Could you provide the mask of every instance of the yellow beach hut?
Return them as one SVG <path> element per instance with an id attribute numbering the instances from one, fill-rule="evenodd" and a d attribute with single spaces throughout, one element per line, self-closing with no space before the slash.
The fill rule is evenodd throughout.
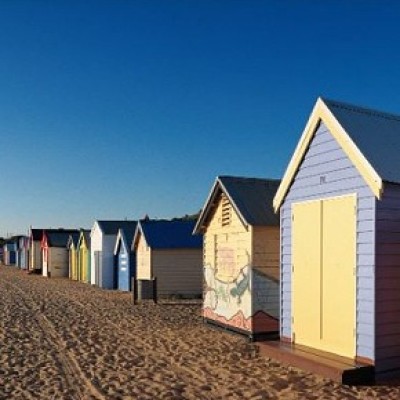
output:
<path id="1" fill-rule="evenodd" d="M 206 201 L 193 232 L 203 234 L 203 269 L 204 273 L 203 316 L 207 321 L 247 335 L 252 339 L 265 334 L 277 333 L 279 329 L 279 217 L 274 213 L 272 201 L 280 182 L 276 180 L 225 176 L 219 176 L 216 180 Z"/>
<path id="2" fill-rule="evenodd" d="M 75 232 L 70 234 L 67 245 L 69 261 L 68 263 L 69 265 L 69 278 L 73 280 L 79 280 L 78 276 L 77 255 L 78 255 L 77 246 L 79 238 L 79 232 Z"/>
<path id="3" fill-rule="evenodd" d="M 91 271 L 90 264 L 90 245 L 91 241 L 90 234 L 91 230 L 81 230 L 77 247 L 78 255 L 77 259 L 78 267 L 78 280 L 85 283 L 90 283 L 90 275 Z"/>

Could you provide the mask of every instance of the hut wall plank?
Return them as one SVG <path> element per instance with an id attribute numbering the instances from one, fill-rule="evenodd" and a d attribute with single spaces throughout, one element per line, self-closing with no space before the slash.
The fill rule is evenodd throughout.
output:
<path id="1" fill-rule="evenodd" d="M 116 240 L 117 234 L 113 235 L 103 235 L 102 258 L 102 280 L 100 283 L 100 287 L 107 289 L 111 289 L 115 288 L 114 275 L 114 248 Z"/>
<path id="2" fill-rule="evenodd" d="M 280 249 L 281 257 L 281 284 L 280 288 L 281 304 L 281 336 L 292 337 L 291 324 L 291 257 L 292 245 L 291 240 L 292 234 L 291 223 L 292 204 L 296 202 L 319 199 L 357 193 L 357 277 L 364 278 L 358 281 L 356 299 L 357 324 L 356 329 L 357 356 L 366 357 L 373 359 L 375 346 L 374 339 L 374 323 L 370 320 L 366 323 L 360 321 L 360 315 L 374 314 L 375 306 L 375 289 L 369 283 L 375 279 L 375 260 L 373 255 L 375 246 L 375 199 L 374 195 L 355 167 L 335 140 L 325 125 L 321 123 L 298 170 L 291 187 L 280 210 L 281 226 L 281 245 Z M 367 283 L 367 288 L 362 287 L 363 283 Z"/>
<path id="3" fill-rule="evenodd" d="M 49 247 L 48 256 L 48 270 L 50 273 L 52 278 L 59 277 L 68 277 L 68 252 L 67 248 L 57 247 Z"/>
<path id="4" fill-rule="evenodd" d="M 399 344 L 400 326 L 400 213 L 400 185 L 385 183 L 383 195 L 381 201 L 377 201 L 377 210 L 376 279 L 376 367 L 378 372 L 400 367 L 400 348 Z"/>
<path id="5" fill-rule="evenodd" d="M 143 235 L 140 234 L 136 249 L 136 279 L 152 279 L 151 262 L 151 249 L 148 247 Z"/>
<path id="6" fill-rule="evenodd" d="M 96 278 L 95 263 L 95 252 L 98 251 L 102 251 L 103 236 L 102 232 L 97 223 L 96 221 L 91 231 L 91 235 L 90 264 L 91 271 L 90 276 L 90 283 L 94 285 L 96 284 L 97 276 Z"/>
<path id="7" fill-rule="evenodd" d="M 202 280 L 203 276 L 202 261 L 202 249 L 169 249 L 164 250 L 152 249 L 152 263 L 153 273 L 157 280 L 157 291 L 160 296 L 182 295 L 185 296 L 200 296 L 202 292 Z"/>

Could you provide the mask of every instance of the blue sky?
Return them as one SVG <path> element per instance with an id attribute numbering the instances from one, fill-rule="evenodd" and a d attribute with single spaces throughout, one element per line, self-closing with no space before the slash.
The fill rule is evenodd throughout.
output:
<path id="1" fill-rule="evenodd" d="M 282 176 L 316 98 L 321 96 L 400 113 L 400 29 L 400 6 L 394 1 L 291 1 L 145 0 L 141 1 L 3 0 L 0 4 L 0 147 L 2 164 L 0 206 L 0 234 L 27 232 L 28 227 L 91 227 L 95 219 L 140 218 L 147 213 L 152 217 L 171 217 L 199 211 L 215 178 L 218 174 L 277 178 Z"/>

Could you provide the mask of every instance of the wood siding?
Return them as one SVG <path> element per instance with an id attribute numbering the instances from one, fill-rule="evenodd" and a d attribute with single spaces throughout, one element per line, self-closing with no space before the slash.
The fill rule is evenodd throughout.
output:
<path id="1" fill-rule="evenodd" d="M 234 249 L 234 259 L 236 265 L 245 266 L 251 264 L 252 254 L 252 235 L 251 230 L 246 228 L 238 217 L 237 213 L 232 210 L 230 218 L 231 221 L 229 225 L 223 225 L 223 200 L 220 198 L 217 206 L 210 218 L 203 240 L 203 261 L 204 265 L 211 265 L 218 269 L 221 264 L 223 254 L 220 247 Z M 222 278 L 230 279 L 229 271 L 219 271 Z"/>
<path id="2" fill-rule="evenodd" d="M 280 230 L 278 225 L 274 227 L 252 227 L 252 261 L 253 275 L 252 288 L 252 315 L 260 310 L 265 312 L 269 315 L 279 320 L 280 312 L 280 308 L 279 281 L 280 277 L 279 262 L 280 240 Z"/>
<path id="3" fill-rule="evenodd" d="M 202 292 L 202 281 L 203 277 L 202 260 L 202 249 L 172 249 L 170 250 L 152 250 L 152 267 L 154 276 L 157 278 L 157 288 L 159 296 L 181 295 L 186 296 L 200 296 Z"/>
<path id="4" fill-rule="evenodd" d="M 113 289 L 115 285 L 114 280 L 114 247 L 117 235 L 104 235 L 96 221 L 91 232 L 91 269 L 90 278 L 92 284 L 98 284 L 99 287 L 109 289 Z M 101 252 L 101 272 L 100 277 L 96 277 L 95 259 L 96 261 L 95 252 Z"/>
<path id="5" fill-rule="evenodd" d="M 41 242 L 39 241 L 33 241 L 33 243 L 30 249 L 29 256 L 30 254 L 30 262 L 29 269 L 32 270 L 40 270 L 42 267 L 42 257 Z"/>
<path id="6" fill-rule="evenodd" d="M 218 199 L 214 210 L 209 216 L 203 239 L 203 269 L 204 275 L 203 314 L 206 318 L 242 331 L 253 333 L 269 332 L 278 330 L 279 313 L 279 227 L 252 227 L 244 224 L 232 205 L 227 203 L 225 195 L 221 195 Z"/>
<path id="7" fill-rule="evenodd" d="M 68 251 L 66 248 L 54 247 L 50 247 L 48 250 L 48 261 L 47 268 L 51 278 L 60 277 L 68 277 L 69 272 L 68 263 Z"/>
<path id="8" fill-rule="evenodd" d="M 117 289 L 123 291 L 131 291 L 131 279 L 133 275 L 135 254 L 130 251 L 130 247 L 121 237 L 119 240 L 119 244 L 118 249 L 115 254 L 116 258 L 117 278 Z"/>
<path id="9" fill-rule="evenodd" d="M 95 265 L 95 252 L 98 251 L 102 251 L 103 235 L 101 230 L 96 221 L 91 231 L 91 235 L 90 264 L 91 271 L 90 272 L 90 283 L 94 285 L 96 284 L 96 281 L 98 277 L 96 276 Z"/>
<path id="10" fill-rule="evenodd" d="M 114 248 L 116 240 L 117 235 L 103 235 L 102 252 L 102 271 L 100 285 L 101 288 L 112 289 L 116 288 L 116 282 L 114 282 Z"/>
<path id="11" fill-rule="evenodd" d="M 253 227 L 252 239 L 253 237 L 252 251 L 253 259 L 252 263 L 254 267 L 261 271 L 266 275 L 278 281 L 279 281 L 279 260 L 280 238 L 280 233 L 279 226 L 274 227 Z"/>
<path id="12" fill-rule="evenodd" d="M 136 248 L 136 267 L 137 279 L 152 279 L 151 262 L 151 250 L 148 246 L 142 234 L 140 234 Z"/>
<path id="13" fill-rule="evenodd" d="M 291 321 L 292 313 L 291 306 L 292 230 L 291 219 L 293 203 L 354 193 L 357 193 L 357 266 L 356 313 L 356 330 L 357 356 L 375 360 L 374 325 L 375 299 L 374 281 L 375 277 L 375 198 L 372 192 L 357 170 L 327 129 L 322 122 L 313 139 L 281 208 L 281 329 L 281 336 L 285 338 L 292 338 Z"/>
<path id="14" fill-rule="evenodd" d="M 377 220 L 376 237 L 376 281 L 375 285 L 376 297 L 376 368 L 378 373 L 384 371 L 396 368 L 400 368 L 400 185 L 385 183 L 382 200 L 377 202 L 376 216 Z"/>

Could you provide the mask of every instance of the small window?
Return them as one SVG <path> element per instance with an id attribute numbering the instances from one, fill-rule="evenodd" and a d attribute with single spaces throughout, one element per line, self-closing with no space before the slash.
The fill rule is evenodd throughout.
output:
<path id="1" fill-rule="evenodd" d="M 221 222 L 222 220 L 222 226 L 225 226 L 230 225 L 231 221 L 231 206 L 229 200 L 226 196 L 223 196 L 222 199 L 222 217 Z"/>

